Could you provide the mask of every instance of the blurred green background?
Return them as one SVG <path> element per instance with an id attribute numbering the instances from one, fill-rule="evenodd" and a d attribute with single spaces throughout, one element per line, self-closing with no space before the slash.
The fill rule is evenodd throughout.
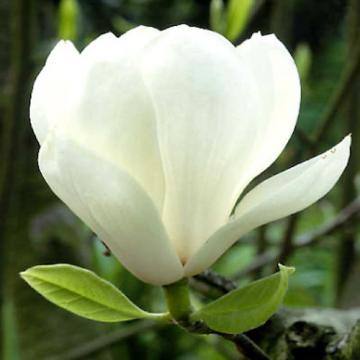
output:
<path id="1" fill-rule="evenodd" d="M 330 147 L 351 132 L 353 140 L 352 155 L 349 166 L 340 181 L 327 197 L 300 214 L 271 224 L 251 233 L 216 263 L 214 270 L 243 284 L 248 281 L 273 272 L 278 261 L 297 267 L 285 302 L 288 307 L 335 307 L 346 308 L 360 306 L 359 215 L 360 114 L 360 0 L 233 0 L 229 1 L 183 0 L 0 0 L 0 260 L 1 350 L 5 360 L 26 359 L 187 359 L 227 359 L 233 356 L 228 345 L 218 340 L 190 336 L 175 327 L 155 327 L 139 322 L 125 325 L 101 324 L 85 320 L 53 306 L 28 287 L 18 276 L 19 272 L 33 265 L 65 262 L 89 268 L 118 286 L 133 300 L 146 309 L 161 310 L 164 306 L 160 289 L 145 285 L 133 277 L 114 258 L 104 255 L 104 246 L 52 193 L 38 171 L 37 162 L 38 145 L 30 127 L 29 116 L 29 101 L 32 85 L 49 52 L 60 38 L 71 39 L 80 50 L 99 34 L 110 31 L 118 35 L 139 24 L 163 28 L 182 23 L 212 29 L 222 33 L 237 45 L 256 31 L 275 34 L 284 42 L 295 58 L 302 80 L 302 104 L 296 132 L 281 157 L 261 178 L 271 175 Z M 194 301 L 204 301 L 199 292 L 194 291 Z"/>

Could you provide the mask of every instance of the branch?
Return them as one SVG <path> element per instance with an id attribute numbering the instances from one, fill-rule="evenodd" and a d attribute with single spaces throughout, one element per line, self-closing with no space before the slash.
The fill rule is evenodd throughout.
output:
<path id="1" fill-rule="evenodd" d="M 233 335 L 216 332 L 206 327 L 204 328 L 205 324 L 201 324 L 201 331 L 210 334 L 215 334 L 220 336 L 229 341 L 233 342 L 239 352 L 245 356 L 249 359 L 256 360 L 270 360 L 266 353 L 259 347 L 249 338 L 246 335 L 242 334 Z M 207 270 L 202 273 L 194 277 L 197 281 L 202 282 L 218 290 L 222 293 L 227 293 L 237 288 L 236 284 L 232 281 L 210 270 Z"/>
<path id="2" fill-rule="evenodd" d="M 211 335 L 216 335 L 224 339 L 233 343 L 236 347 L 239 353 L 249 360 L 271 360 L 271 358 L 252 340 L 245 334 L 228 334 L 212 330 L 203 322 L 201 321 L 196 323 L 182 322 L 177 324 L 192 334 Z M 219 274 L 212 274 L 218 278 Z"/>
<path id="3" fill-rule="evenodd" d="M 245 356 L 249 359 L 254 360 L 272 360 L 261 348 L 256 345 L 254 341 L 247 336 L 243 334 L 232 335 L 226 334 L 217 334 L 230 341 L 234 343 L 239 352 Z"/>
<path id="4" fill-rule="evenodd" d="M 295 133 L 301 142 L 306 146 L 310 153 L 314 153 L 316 149 L 323 139 L 327 131 L 331 126 L 342 104 L 347 97 L 348 92 L 351 90 L 354 78 L 360 71 L 360 43 L 358 45 L 350 59 L 346 65 L 340 81 L 328 103 L 322 116 L 319 121 L 319 124 L 315 132 L 314 137 L 308 137 L 298 126 L 295 130 Z M 292 218 L 289 218 L 288 230 L 295 226 L 299 219 L 299 218 L 294 219 L 295 225 L 291 224 Z M 295 159 L 301 159 L 303 151 L 301 149 L 296 152 Z M 291 235 L 288 239 L 288 244 L 292 244 L 293 239 Z M 291 247 L 288 249 L 290 254 L 293 250 Z"/>
<path id="5" fill-rule="evenodd" d="M 340 211 L 334 219 L 325 223 L 316 229 L 300 236 L 295 239 L 293 243 L 293 250 L 307 246 L 311 246 L 321 241 L 324 237 L 332 234 L 340 229 L 353 219 L 360 215 L 360 196 Z M 264 266 L 270 264 L 278 258 L 278 255 L 272 251 L 268 251 L 255 259 L 249 266 L 243 269 L 234 276 L 231 280 L 235 281 Z"/>
<path id="6" fill-rule="evenodd" d="M 338 213 L 336 217 L 313 231 L 300 236 L 295 240 L 295 247 L 300 248 L 306 246 L 312 245 L 318 242 L 323 236 L 327 236 L 332 234 L 347 224 L 351 220 L 356 217 L 360 215 L 360 197 L 358 197 Z"/>
<path id="7" fill-rule="evenodd" d="M 278 256 L 274 262 L 273 271 L 277 271 L 278 265 L 280 263 L 285 263 L 286 261 L 291 255 L 294 249 L 294 243 L 293 245 L 294 236 L 296 229 L 297 226 L 299 213 L 298 213 L 291 215 L 288 221 L 287 227 L 283 238 L 280 251 Z"/>
<path id="8" fill-rule="evenodd" d="M 277 254 L 273 251 L 270 250 L 256 257 L 250 264 L 242 269 L 233 276 L 232 277 L 232 281 L 236 281 L 254 272 L 259 270 L 263 267 L 270 264 L 271 263 L 276 260 Z"/>
<path id="9" fill-rule="evenodd" d="M 226 293 L 236 289 L 237 285 L 233 281 L 222 276 L 210 270 L 205 270 L 204 272 L 194 277 L 196 280 L 204 283 L 218 290 L 222 293 Z"/>
<path id="10" fill-rule="evenodd" d="M 232 335 L 216 333 L 220 336 L 234 343 L 240 352 L 250 359 L 266 360 L 273 359 L 304 358 L 306 353 L 306 358 L 317 359 L 355 360 L 360 358 L 360 319 L 360 309 L 343 310 L 311 308 L 303 309 L 289 309 L 283 308 L 270 318 L 264 325 L 245 334 Z M 208 285 L 211 279 L 217 279 L 218 274 L 212 273 L 211 277 L 206 280 Z M 262 349 L 269 353 L 269 357 Z M 256 343 L 261 344 L 260 348 Z M 337 225 L 332 227 L 335 229 Z"/>
<path id="11" fill-rule="evenodd" d="M 310 150 L 310 153 L 314 153 L 314 151 L 321 142 L 327 130 L 329 129 L 339 110 L 341 105 L 346 98 L 347 94 L 351 88 L 353 78 L 360 72 L 360 44 L 358 44 L 353 56 L 347 64 L 340 81 L 323 114 L 319 122 L 320 124 L 317 129 L 314 137 L 312 138 L 308 136 L 298 127 L 295 129 L 295 133 L 303 144 L 307 146 L 307 150 Z M 293 231 L 299 219 L 298 215 L 294 218 L 290 216 L 286 232 L 291 232 L 283 242 L 283 253 L 279 255 L 279 260 L 283 261 L 282 257 L 286 259 L 291 253 L 293 249 L 292 245 L 293 239 Z M 301 148 L 295 155 L 295 159 L 300 159 L 304 151 Z"/>
<path id="12" fill-rule="evenodd" d="M 324 136 L 327 130 L 331 125 L 335 117 L 339 110 L 341 105 L 346 97 L 347 93 L 351 88 L 352 82 L 354 78 L 360 69 L 360 44 L 358 44 L 357 48 L 354 52 L 350 60 L 346 66 L 340 81 L 339 85 L 336 90 L 331 99 L 322 117 L 314 138 L 313 144 L 315 145 L 320 143 Z"/>

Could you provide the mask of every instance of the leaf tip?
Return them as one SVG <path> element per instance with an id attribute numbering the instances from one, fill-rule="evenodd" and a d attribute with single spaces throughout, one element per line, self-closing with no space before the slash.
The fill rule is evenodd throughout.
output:
<path id="1" fill-rule="evenodd" d="M 19 273 L 19 275 L 23 280 L 28 281 L 28 277 L 29 277 L 28 271 L 29 269 L 22 271 Z"/>
<path id="2" fill-rule="evenodd" d="M 295 267 L 290 267 L 283 265 L 279 263 L 278 265 L 280 272 L 284 272 L 288 275 L 292 275 L 296 270 Z"/>

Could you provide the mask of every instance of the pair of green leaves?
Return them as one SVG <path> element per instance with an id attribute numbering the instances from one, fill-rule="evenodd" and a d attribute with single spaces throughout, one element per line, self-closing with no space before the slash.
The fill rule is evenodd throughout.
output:
<path id="1" fill-rule="evenodd" d="M 111 284 L 89 271 L 78 267 L 64 264 L 37 266 L 29 269 L 21 274 L 22 278 L 32 287 L 50 301 L 59 306 L 71 312 L 89 319 L 107 322 L 117 322 L 136 319 L 152 319 L 165 320 L 169 319 L 169 314 L 155 314 L 144 311 L 131 302 L 126 296 Z M 204 321 L 208 327 L 216 331 L 233 334 L 247 331 L 261 325 L 275 312 L 282 301 L 287 289 L 289 276 L 295 269 L 280 266 L 280 272 L 252 283 L 242 288 L 235 290 L 194 312 L 191 316 L 192 321 Z"/>

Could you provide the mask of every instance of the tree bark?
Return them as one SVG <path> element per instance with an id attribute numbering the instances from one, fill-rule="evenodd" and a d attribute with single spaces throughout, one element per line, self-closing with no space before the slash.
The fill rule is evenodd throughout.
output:
<path id="1" fill-rule="evenodd" d="M 248 333 L 249 337 L 253 339 L 273 360 L 355 360 L 360 359 L 360 309 L 344 310 L 310 308 L 302 309 L 297 309 L 283 308 L 263 326 Z"/>

